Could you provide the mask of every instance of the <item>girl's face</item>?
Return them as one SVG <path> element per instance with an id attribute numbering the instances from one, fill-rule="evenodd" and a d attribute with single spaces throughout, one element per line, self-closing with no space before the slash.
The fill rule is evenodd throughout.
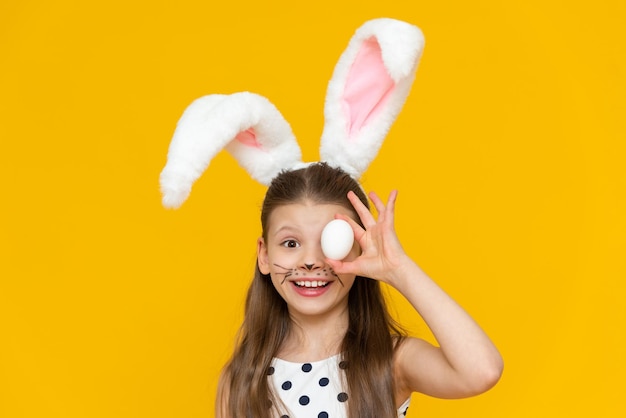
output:
<path id="1" fill-rule="evenodd" d="M 291 314 L 313 316 L 344 312 L 348 302 L 348 293 L 355 279 L 354 275 L 337 275 L 325 261 L 321 248 L 321 233 L 326 224 L 334 219 L 334 215 L 340 213 L 354 218 L 353 213 L 342 206 L 335 204 L 316 204 L 305 201 L 276 207 L 268 218 L 267 240 L 259 238 L 257 251 L 259 268 L 263 274 L 270 274 L 273 285 L 286 302 Z M 352 260 L 359 255 L 360 249 L 356 242 L 345 260 Z"/>

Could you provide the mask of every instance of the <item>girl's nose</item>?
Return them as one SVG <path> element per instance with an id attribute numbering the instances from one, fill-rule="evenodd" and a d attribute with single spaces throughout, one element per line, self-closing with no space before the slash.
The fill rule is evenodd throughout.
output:
<path id="1" fill-rule="evenodd" d="M 325 264 L 324 256 L 321 250 L 321 245 L 315 248 L 311 247 L 309 250 L 302 254 L 302 258 L 300 260 L 299 268 L 303 269 L 307 271 L 312 271 L 324 268 Z"/>
<path id="2" fill-rule="evenodd" d="M 307 261 L 302 264 L 302 267 L 307 271 L 312 271 L 317 270 L 323 268 L 324 264 L 321 260 L 317 262 Z"/>

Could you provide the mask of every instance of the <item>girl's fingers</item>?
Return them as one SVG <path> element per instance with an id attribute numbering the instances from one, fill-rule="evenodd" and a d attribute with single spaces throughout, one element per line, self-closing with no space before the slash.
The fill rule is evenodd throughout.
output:
<path id="1" fill-rule="evenodd" d="M 373 203 L 378 213 L 378 221 L 382 223 L 387 221 L 393 224 L 395 207 L 395 202 L 398 194 L 397 190 L 393 190 L 390 194 L 386 206 L 377 194 L 373 191 L 368 194 Z"/>
<path id="2" fill-rule="evenodd" d="M 378 222 L 368 209 L 353 192 L 348 192 L 348 198 L 355 209 L 366 229 L 368 229 L 378 223 L 384 223 L 389 222 L 392 226 L 394 222 L 395 204 L 398 194 L 398 190 L 392 190 L 388 198 L 387 204 L 385 205 L 378 195 L 372 191 L 368 195 L 374 206 L 378 214 Z"/>
<path id="3" fill-rule="evenodd" d="M 376 224 L 376 222 L 372 215 L 367 208 L 354 192 L 350 191 L 347 196 L 349 200 L 359 216 L 362 222 L 366 229 Z"/>
<path id="4" fill-rule="evenodd" d="M 395 203 L 397 198 L 398 192 L 397 190 L 392 190 L 388 199 L 387 205 L 386 208 L 386 218 L 392 225 L 394 221 L 395 207 Z"/>
<path id="5" fill-rule="evenodd" d="M 358 272 L 353 272 L 351 268 L 352 264 L 352 263 L 335 260 L 329 259 L 325 260 L 331 267 L 335 273 L 344 274 L 351 274 L 353 273 L 358 275 Z"/>
<path id="6" fill-rule="evenodd" d="M 373 190 L 368 195 L 372 202 L 378 214 L 378 220 L 374 216 L 366 206 L 360 200 L 356 194 L 351 191 L 348 194 L 348 198 L 356 211 L 365 229 L 352 219 L 347 216 L 338 214 L 335 216 L 349 222 L 354 232 L 356 240 L 360 243 L 361 239 L 366 233 L 370 229 L 378 225 L 385 229 L 394 228 L 395 209 L 395 205 L 398 193 L 398 190 L 392 190 L 385 205 L 381 199 Z"/>
<path id="7" fill-rule="evenodd" d="M 377 211 L 379 219 L 379 221 L 383 221 L 384 220 L 385 212 L 385 205 L 376 193 L 372 191 L 372 192 L 369 193 L 369 197 Z"/>

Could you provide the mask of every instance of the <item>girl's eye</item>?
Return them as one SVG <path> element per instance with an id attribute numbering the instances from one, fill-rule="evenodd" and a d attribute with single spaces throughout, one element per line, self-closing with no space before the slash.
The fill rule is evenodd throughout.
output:
<path id="1" fill-rule="evenodd" d="M 300 244 L 295 240 L 286 240 L 280 244 L 283 246 L 289 248 L 296 248 L 300 246 Z"/>

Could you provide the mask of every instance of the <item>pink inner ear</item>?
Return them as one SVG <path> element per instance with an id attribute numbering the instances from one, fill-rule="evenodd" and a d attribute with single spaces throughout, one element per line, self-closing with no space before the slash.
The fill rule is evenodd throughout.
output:
<path id="1" fill-rule="evenodd" d="M 346 82 L 342 99 L 344 113 L 348 118 L 348 131 L 351 138 L 359 132 L 361 128 L 365 125 L 382 110 L 396 85 L 389 75 L 383 63 L 381 49 L 376 39 L 372 37 L 364 41 L 349 72 Z"/>
<path id="2" fill-rule="evenodd" d="M 256 140 L 256 135 L 252 127 L 246 130 L 239 133 L 235 138 L 238 141 L 245 145 L 256 148 L 261 148 L 261 144 Z"/>

